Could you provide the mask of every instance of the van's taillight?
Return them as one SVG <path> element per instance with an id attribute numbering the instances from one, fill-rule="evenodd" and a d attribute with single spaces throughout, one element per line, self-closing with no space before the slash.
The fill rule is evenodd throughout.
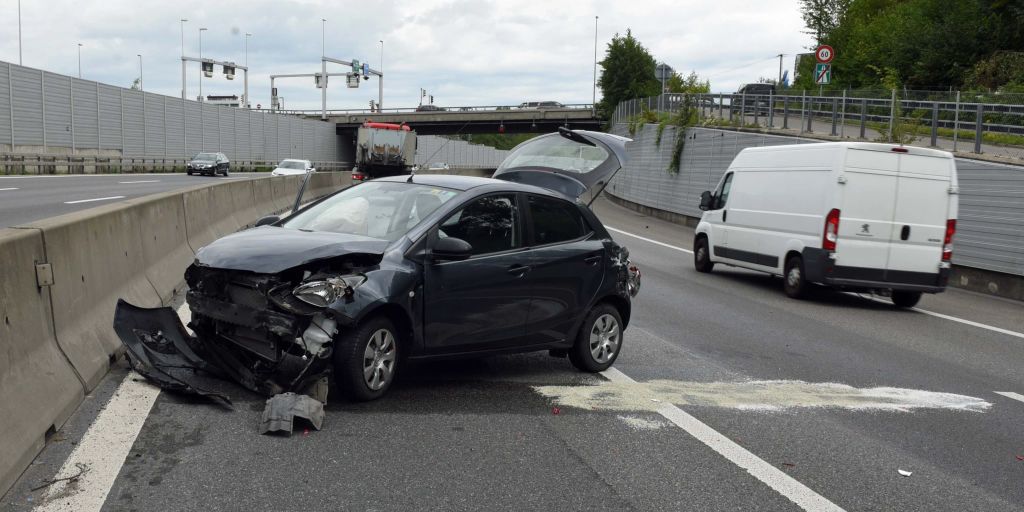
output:
<path id="1" fill-rule="evenodd" d="M 950 261 L 951 259 L 953 248 L 952 243 L 952 239 L 955 233 L 956 227 L 956 219 L 949 219 L 947 221 L 942 254 L 942 261 Z"/>
<path id="2" fill-rule="evenodd" d="M 822 244 L 822 249 L 830 251 L 835 251 L 838 234 L 840 213 L 840 209 L 832 209 L 826 217 L 825 222 Z"/>

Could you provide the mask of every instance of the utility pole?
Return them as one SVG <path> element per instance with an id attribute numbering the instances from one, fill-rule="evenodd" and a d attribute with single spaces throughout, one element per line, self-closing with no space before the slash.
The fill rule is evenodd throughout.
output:
<path id="1" fill-rule="evenodd" d="M 383 86 L 383 64 L 384 44 L 384 40 L 379 40 L 381 46 L 380 53 L 380 67 L 381 77 L 379 81 L 379 98 L 377 106 L 378 112 L 380 112 L 382 108 Z"/>
<path id="2" fill-rule="evenodd" d="M 140 72 L 139 81 L 139 90 L 143 92 L 143 76 L 142 55 L 140 54 L 136 54 L 139 58 L 139 68 Z"/>
<path id="3" fill-rule="evenodd" d="M 21 0 L 18 0 L 18 30 L 19 52 L 19 65 L 23 65 L 22 54 L 22 38 L 21 15 Z"/>
<path id="4" fill-rule="evenodd" d="M 782 87 L 782 74 L 783 58 L 783 54 L 778 54 L 779 60 L 779 69 L 778 80 L 776 84 L 777 89 Z"/>
<path id="5" fill-rule="evenodd" d="M 244 57 L 245 66 L 248 67 L 248 62 L 247 58 L 248 52 L 248 38 L 253 34 L 249 33 L 245 33 L 245 59 Z"/>
<path id="6" fill-rule="evenodd" d="M 77 43 L 78 49 L 78 78 L 81 79 L 82 77 L 81 57 L 81 53 L 82 43 Z"/>
<path id="7" fill-rule="evenodd" d="M 327 67 L 325 44 L 325 35 L 326 19 L 322 17 L 322 51 L 321 62 L 322 66 L 321 73 L 321 85 L 322 105 L 321 120 L 327 120 L 326 107 L 327 90 L 328 80 Z"/>
<path id="8" fill-rule="evenodd" d="M 597 55 L 598 26 L 598 21 L 599 17 L 595 15 L 594 50 L 593 75 L 592 107 L 592 111 L 596 112 L 596 73 L 598 64 L 596 59 Z"/>
<path id="9" fill-rule="evenodd" d="M 183 100 L 186 100 L 186 65 L 184 47 L 184 23 L 188 21 L 187 19 L 180 19 L 181 35 L 181 46 L 182 68 L 182 87 L 181 94 Z"/>
<path id="10" fill-rule="evenodd" d="M 206 28 L 199 28 L 199 56 L 201 67 L 199 78 L 199 101 L 203 101 L 202 98 L 202 78 L 204 73 L 203 68 L 204 63 L 202 61 L 202 33 L 208 29 Z"/>

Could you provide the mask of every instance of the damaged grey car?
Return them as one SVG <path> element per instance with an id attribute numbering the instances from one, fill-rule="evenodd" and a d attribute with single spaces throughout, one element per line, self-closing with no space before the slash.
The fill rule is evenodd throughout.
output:
<path id="1" fill-rule="evenodd" d="M 569 359 L 580 371 L 597 372 L 609 368 L 620 354 L 631 313 L 631 300 L 640 288 L 640 272 L 588 207 L 624 163 L 626 138 L 603 133 L 565 129 L 527 141 L 513 150 L 491 179 L 437 174 L 383 178 L 358 184 L 320 200 L 286 218 L 264 217 L 254 228 L 226 236 L 199 250 L 185 274 L 192 335 L 168 308 L 146 309 L 119 302 L 114 325 L 136 369 L 164 388 L 224 398 L 204 390 L 198 374 L 226 377 L 263 395 L 306 391 L 331 375 L 339 391 L 357 401 L 373 400 L 385 394 L 404 364 L 416 360 L 546 350 Z"/>

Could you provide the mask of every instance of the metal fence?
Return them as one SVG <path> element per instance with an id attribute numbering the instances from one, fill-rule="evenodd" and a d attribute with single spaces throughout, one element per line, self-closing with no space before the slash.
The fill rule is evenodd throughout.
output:
<path id="1" fill-rule="evenodd" d="M 344 160 L 334 125 L 293 116 L 202 103 L 84 80 L 8 63 L 0 62 L 0 155 L 60 155 L 64 157 L 93 156 L 114 157 L 120 166 L 125 161 L 180 161 L 202 151 L 223 151 L 232 161 L 275 162 L 285 158 L 301 158 L 326 163 Z"/>
<path id="2" fill-rule="evenodd" d="M 822 95 L 797 94 L 755 95 L 729 93 L 684 95 L 670 94 L 626 101 L 619 105 L 612 118 L 612 123 L 623 123 L 638 117 L 653 117 L 678 112 L 687 101 L 698 111 L 703 126 L 755 127 L 781 130 L 800 135 L 826 136 L 847 139 L 896 142 L 983 154 L 1024 159 L 1024 95 L 949 92 L 858 90 L 854 91 L 831 91 Z"/>
<path id="3" fill-rule="evenodd" d="M 613 195 L 635 203 L 692 217 L 700 217 L 699 196 L 702 191 L 713 190 L 737 153 L 747 147 L 789 144 L 818 143 L 822 141 L 807 138 L 704 128 L 688 129 L 678 174 L 668 171 L 675 135 L 675 127 L 666 127 L 658 143 L 658 126 L 648 123 L 630 133 L 626 122 L 613 125 L 613 132 L 634 139 L 627 147 L 629 158 L 626 168 L 613 179 L 607 190 Z M 959 185 L 959 216 L 954 255 L 954 264 L 1024 276 L 1024 168 L 960 158 L 957 162 Z"/>

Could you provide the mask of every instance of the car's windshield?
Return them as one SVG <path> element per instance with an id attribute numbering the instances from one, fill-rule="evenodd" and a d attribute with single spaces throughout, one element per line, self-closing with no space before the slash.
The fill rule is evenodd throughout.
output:
<path id="1" fill-rule="evenodd" d="M 212 161 L 217 159 L 217 155 L 213 153 L 200 153 L 195 156 L 194 160 Z"/>
<path id="2" fill-rule="evenodd" d="M 457 195 L 458 191 L 444 188 L 401 182 L 375 182 L 371 181 L 352 187 L 288 219 L 281 225 L 286 228 L 363 235 L 392 241 L 398 239 L 444 203 Z"/>
<path id="3" fill-rule="evenodd" d="M 573 141 L 561 136 L 550 136 L 536 139 L 521 146 L 504 160 L 498 170 L 499 172 L 506 169 L 526 167 L 543 167 L 567 170 L 567 171 L 583 173 L 590 171 L 602 164 L 608 158 L 608 154 L 602 147 L 585 145 Z"/>
<path id="4" fill-rule="evenodd" d="M 284 160 L 279 164 L 278 168 L 289 169 L 305 169 L 305 163 L 300 161 L 294 160 Z"/>

